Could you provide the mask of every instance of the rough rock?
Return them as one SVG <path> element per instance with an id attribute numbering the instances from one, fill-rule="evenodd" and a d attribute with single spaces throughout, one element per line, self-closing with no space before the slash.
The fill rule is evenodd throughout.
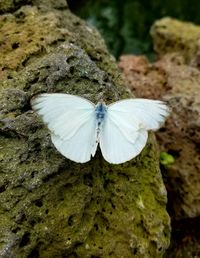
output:
<path id="1" fill-rule="evenodd" d="M 185 64 L 182 57 L 175 54 L 167 54 L 158 61 L 153 64 L 148 63 L 144 57 L 122 56 L 119 65 L 123 70 L 127 81 L 131 89 L 137 97 L 142 97 L 160 99 L 167 101 L 172 110 L 170 117 L 167 121 L 165 127 L 160 130 L 157 135 L 162 151 L 166 152 L 174 157 L 175 163 L 165 167 L 165 173 L 167 177 L 168 195 L 171 201 L 171 206 L 173 216 L 178 218 L 196 217 L 200 215 L 200 162 L 199 156 L 200 130 L 200 71 L 196 68 L 189 66 Z M 143 68 L 139 66 L 139 70 L 130 68 L 130 63 L 135 67 L 138 63 L 143 64 Z"/>
<path id="2" fill-rule="evenodd" d="M 159 135 L 160 139 L 165 149 L 175 158 L 175 162 L 169 169 L 167 168 L 169 179 L 169 186 L 172 190 L 170 198 L 173 200 L 175 213 L 177 217 L 183 218 L 190 217 L 188 218 L 198 217 L 200 214 L 200 151 L 199 147 L 200 139 L 200 72 L 198 69 L 189 66 L 177 64 L 172 65 L 171 56 L 170 58 L 159 62 L 157 64 L 161 69 L 165 66 L 165 71 L 168 76 L 167 84 L 169 88 L 166 99 L 172 108 L 171 116 L 166 126 L 166 131 Z"/>
<path id="3" fill-rule="evenodd" d="M 200 27 L 168 18 L 156 22 L 153 26 L 152 33 L 156 49 L 159 54 L 159 60 L 152 64 L 144 56 L 121 56 L 119 66 L 123 71 L 126 82 L 137 97 L 142 97 L 160 99 L 167 101 L 171 108 L 171 114 L 165 125 L 156 135 L 158 141 L 162 152 L 161 161 L 162 171 L 168 194 L 168 210 L 172 218 L 172 236 L 170 248 L 166 253 L 164 257 L 180 258 L 200 256 L 199 235 L 200 195 L 200 153 L 199 149 L 200 135 L 200 88 L 199 51 L 196 49 Z M 180 42 L 184 42 L 184 48 L 179 48 Z M 193 28 L 188 32 L 189 27 Z M 194 32 L 194 37 L 190 35 Z M 169 49 L 169 42 L 171 42 Z"/>
<path id="4" fill-rule="evenodd" d="M 155 66 L 151 65 L 146 57 L 142 56 L 125 55 L 120 57 L 119 66 L 122 70 L 123 72 L 124 78 L 131 91 L 134 92 L 135 96 L 139 97 L 156 99 L 160 99 L 165 92 L 166 91 L 165 86 L 166 78 L 165 80 L 164 71 L 159 71 L 158 73 L 158 70 Z"/>
<path id="5" fill-rule="evenodd" d="M 32 5 L 19 7 L 15 5 L 10 9 L 13 13 L 2 15 L 0 19 L 1 54 L 0 108 L 1 112 L 0 123 L 0 252 L 1 258 L 60 257 L 161 257 L 168 246 L 170 233 L 169 217 L 166 211 L 166 193 L 159 170 L 158 155 L 154 137 L 150 135 L 148 143 L 141 155 L 131 161 L 119 166 L 110 165 L 103 160 L 99 151 L 94 159 L 85 164 L 78 164 L 68 160 L 57 152 L 50 141 L 49 133 L 39 117 L 31 110 L 30 99 L 37 94 L 43 92 L 64 92 L 83 96 L 95 102 L 101 96 L 108 102 L 131 96 L 125 87 L 114 59 L 107 51 L 104 42 L 98 32 L 70 13 L 67 6 L 63 6 L 63 1 L 34 1 Z M 0 13 L 6 12 L 4 7 Z"/>
<path id="6" fill-rule="evenodd" d="M 167 53 L 179 52 L 185 59 L 189 64 L 194 57 L 199 56 L 200 46 L 200 27 L 192 23 L 180 21 L 172 18 L 167 17 L 159 20 L 154 23 L 152 27 L 150 32 L 153 39 L 154 45 L 154 50 L 161 56 Z"/>
<path id="7" fill-rule="evenodd" d="M 153 36 L 154 46 L 161 59 L 151 65 L 145 57 L 126 56 L 122 57 L 119 65 L 123 69 L 126 80 L 131 90 L 138 96 L 150 98 L 162 98 L 166 100 L 172 108 L 171 115 L 167 122 L 165 127 L 157 135 L 163 150 L 175 157 L 175 163 L 165 168 L 167 177 L 169 196 L 172 202 L 173 210 L 173 215 L 177 218 L 198 217 L 200 214 L 200 177 L 199 173 L 200 169 L 199 150 L 200 132 L 200 94 L 199 96 L 200 88 L 199 53 L 198 47 L 200 36 L 200 27 L 190 23 L 178 21 L 170 18 L 165 18 L 156 21 L 151 30 L 151 35 Z"/>

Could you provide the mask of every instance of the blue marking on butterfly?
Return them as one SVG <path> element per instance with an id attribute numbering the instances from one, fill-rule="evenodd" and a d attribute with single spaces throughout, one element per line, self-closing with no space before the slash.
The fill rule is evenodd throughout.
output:
<path id="1" fill-rule="evenodd" d="M 99 135 L 103 124 L 105 120 L 105 117 L 107 112 L 107 108 L 104 102 L 102 101 L 100 101 L 96 106 L 95 111 L 97 123 L 96 126 L 97 133 L 97 137 L 96 142 L 99 142 Z"/>

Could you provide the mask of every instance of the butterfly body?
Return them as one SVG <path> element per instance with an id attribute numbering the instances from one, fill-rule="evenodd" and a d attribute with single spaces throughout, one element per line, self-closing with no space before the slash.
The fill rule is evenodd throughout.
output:
<path id="1" fill-rule="evenodd" d="M 100 139 L 99 138 L 100 133 L 102 129 L 104 121 L 105 121 L 107 111 L 107 107 L 103 101 L 99 101 L 101 102 L 98 102 L 95 108 L 96 120 L 96 131 L 97 135 L 96 138 L 96 142 L 99 142 Z"/>
<path id="2" fill-rule="evenodd" d="M 54 93 L 52 94 L 42 94 L 33 99 L 31 103 L 33 108 L 38 114 L 42 116 L 43 120 L 47 125 L 51 133 L 51 139 L 54 145 L 61 154 L 70 159 L 76 162 L 83 163 L 89 161 L 95 154 L 99 143 L 103 158 L 110 163 L 115 164 L 119 164 L 130 160 L 139 154 L 145 146 L 148 138 L 147 130 L 155 130 L 159 128 L 169 113 L 169 110 L 165 103 L 161 101 L 145 99 L 126 99 L 115 102 L 107 106 L 103 101 L 98 102 L 97 106 L 88 100 L 78 96 L 67 94 Z"/>

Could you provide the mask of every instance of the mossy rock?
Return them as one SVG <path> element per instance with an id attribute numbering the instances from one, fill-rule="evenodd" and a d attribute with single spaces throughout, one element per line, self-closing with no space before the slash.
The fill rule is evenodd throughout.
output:
<path id="1" fill-rule="evenodd" d="M 166 53 L 170 53 L 177 52 L 181 54 L 189 64 L 195 56 L 199 55 L 200 47 L 199 43 L 200 37 L 200 27 L 190 22 L 186 22 L 180 21 L 176 19 L 168 17 L 166 17 L 156 21 L 152 26 L 151 31 L 151 35 L 153 39 L 154 43 L 154 48 L 157 53 L 161 56 L 165 55 Z"/>
<path id="2" fill-rule="evenodd" d="M 63 92 L 83 96 L 96 102 L 100 95 L 108 102 L 131 96 L 127 90 L 117 68 L 114 58 L 109 54 L 101 37 L 95 29 L 87 26 L 83 21 L 71 14 L 67 7 L 58 8 L 49 1 L 43 1 L 40 6 L 23 6 L 12 14 L 5 14 L 1 16 L 0 34 L 4 45 L 1 62 L 0 103 L 1 107 L 0 128 L 0 198 L 0 256 L 21 258 L 30 257 L 52 258 L 59 257 L 161 257 L 169 244 L 170 231 L 169 218 L 166 209 L 166 193 L 159 169 L 158 155 L 153 135 L 150 135 L 147 146 L 138 157 L 129 162 L 119 165 L 111 165 L 104 161 L 99 150 L 92 161 L 85 164 L 77 164 L 65 158 L 56 151 L 50 140 L 49 132 L 38 116 L 31 110 L 30 99 L 37 94 L 43 92 Z M 62 4 L 57 0 L 57 6 Z"/>

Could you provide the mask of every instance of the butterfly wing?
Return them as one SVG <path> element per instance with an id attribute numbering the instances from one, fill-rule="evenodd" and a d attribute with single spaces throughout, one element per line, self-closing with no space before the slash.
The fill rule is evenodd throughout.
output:
<path id="1" fill-rule="evenodd" d="M 95 129 L 96 125 L 95 116 L 95 105 L 91 102 L 85 99 L 80 97 L 67 94 L 62 94 L 57 93 L 53 94 L 42 94 L 33 99 L 31 103 L 34 110 L 36 110 L 38 114 L 42 116 L 43 120 L 48 126 L 51 132 L 51 138 L 53 143 L 59 152 L 66 157 L 74 161 L 82 163 L 89 161 L 92 155 L 94 155 L 96 151 L 97 145 L 95 137 Z"/>
<path id="2" fill-rule="evenodd" d="M 159 101 L 150 100 L 142 99 L 129 99 L 125 100 L 119 101 L 108 106 L 107 113 L 100 137 L 100 146 L 102 153 L 104 157 L 109 163 L 118 164 L 125 162 L 132 159 L 140 153 L 145 146 L 148 138 L 147 130 L 153 129 L 158 129 L 161 123 L 163 123 L 165 118 L 168 114 L 168 108 L 163 102 Z"/>
<path id="3" fill-rule="evenodd" d="M 141 126 L 147 130 L 154 130 L 158 129 L 165 120 L 169 113 L 169 109 L 165 103 L 161 101 L 155 100 L 145 99 L 141 99 L 137 98 L 139 99 L 127 99 L 116 102 L 108 106 L 110 110 L 115 112 L 119 115 L 123 116 L 128 114 L 131 116 L 133 116 L 140 121 Z"/>

